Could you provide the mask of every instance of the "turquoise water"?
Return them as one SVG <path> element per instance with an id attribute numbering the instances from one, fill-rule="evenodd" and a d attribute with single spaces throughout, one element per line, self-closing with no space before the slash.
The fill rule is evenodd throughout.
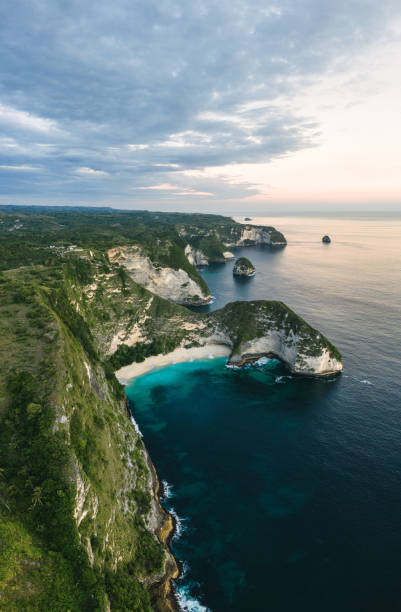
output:
<path id="1" fill-rule="evenodd" d="M 335 342 L 344 355 L 344 375 L 333 380 L 293 378 L 273 359 L 265 367 L 235 371 L 224 368 L 224 358 L 174 365 L 142 376 L 126 389 L 132 408 L 160 477 L 171 485 L 171 496 L 165 502 L 181 519 L 179 536 L 173 540 L 173 551 L 184 564 L 185 573 L 176 585 L 187 610 L 300 612 L 335 611 L 396 611 L 401 609 L 400 569 L 401 557 L 400 493 L 401 469 L 401 222 L 399 220 L 274 219 L 274 225 L 285 233 L 289 242 L 287 249 L 275 253 L 263 248 L 237 249 L 255 264 L 258 274 L 242 284 L 232 278 L 232 263 L 208 268 L 202 272 L 216 298 L 213 309 L 235 299 L 282 299 Z M 319 238 L 327 232 L 334 240 L 330 246 L 321 245 Z"/>

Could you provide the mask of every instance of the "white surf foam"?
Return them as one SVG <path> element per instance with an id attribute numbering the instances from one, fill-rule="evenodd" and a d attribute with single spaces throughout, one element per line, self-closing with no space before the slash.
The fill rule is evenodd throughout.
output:
<path id="1" fill-rule="evenodd" d="M 168 512 L 174 517 L 175 521 L 175 528 L 174 539 L 177 539 L 181 537 L 182 533 L 186 530 L 186 526 L 184 523 L 185 519 L 181 518 L 177 513 L 173 507 L 172 507 L 168 509 Z"/>
<path id="2" fill-rule="evenodd" d="M 293 377 L 289 375 L 283 375 L 279 376 L 276 376 L 275 379 L 275 383 L 278 384 L 283 384 L 290 380 L 292 380 Z"/>
<path id="3" fill-rule="evenodd" d="M 182 612 L 211 612 L 211 610 L 203 605 L 197 600 L 190 595 L 188 586 L 176 587 L 176 593 L 179 606 Z"/>
<path id="4" fill-rule="evenodd" d="M 171 498 L 174 496 L 173 489 L 173 485 L 169 484 L 166 480 L 162 480 L 163 493 L 162 498 L 166 500 Z"/>
<path id="5" fill-rule="evenodd" d="M 258 360 L 254 362 L 254 365 L 258 366 L 262 366 L 266 365 L 269 361 L 269 358 L 265 356 L 258 359 Z"/>
<path id="6" fill-rule="evenodd" d="M 373 385 L 373 383 L 367 379 L 359 379 L 356 377 L 355 376 L 351 376 L 352 379 L 357 382 L 361 384 L 372 385 Z"/>
<path id="7" fill-rule="evenodd" d="M 131 413 L 130 419 L 133 426 L 137 434 L 141 437 L 143 437 L 143 434 L 141 432 L 137 423 Z"/>

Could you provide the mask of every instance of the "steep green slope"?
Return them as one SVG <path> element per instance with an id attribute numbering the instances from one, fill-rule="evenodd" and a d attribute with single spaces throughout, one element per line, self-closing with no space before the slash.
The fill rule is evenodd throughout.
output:
<path id="1" fill-rule="evenodd" d="M 81 260 L 71 260 L 48 268 L 24 268 L 4 273 L 0 287 L 0 321 L 2 336 L 0 351 L 1 396 L 0 401 L 0 485 L 2 524 L 0 532 L 1 606 L 8 610 L 104 610 L 110 602 L 111 610 L 150 610 L 152 583 L 156 585 L 174 573 L 174 564 L 155 535 L 162 529 L 166 520 L 155 498 L 155 484 L 150 462 L 140 437 L 128 418 L 123 391 L 109 367 L 104 367 L 102 354 L 90 326 L 95 324 L 98 309 L 91 312 L 92 319 L 85 320 L 74 301 L 79 295 L 83 304 L 87 298 L 80 293 L 88 278 L 80 281 L 86 272 Z M 101 318 L 107 319 L 106 309 Z"/>

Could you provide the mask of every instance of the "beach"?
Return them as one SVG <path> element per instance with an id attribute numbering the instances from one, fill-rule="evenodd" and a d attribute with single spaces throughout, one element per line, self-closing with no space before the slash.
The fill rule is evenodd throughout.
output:
<path id="1" fill-rule="evenodd" d="M 146 358 L 143 362 L 130 364 L 119 369 L 114 373 L 121 384 L 127 385 L 129 381 L 154 369 L 163 367 L 174 364 L 188 361 L 229 356 L 232 350 L 227 346 L 219 344 L 210 344 L 201 347 L 183 348 L 178 348 L 167 354 L 162 354 Z"/>

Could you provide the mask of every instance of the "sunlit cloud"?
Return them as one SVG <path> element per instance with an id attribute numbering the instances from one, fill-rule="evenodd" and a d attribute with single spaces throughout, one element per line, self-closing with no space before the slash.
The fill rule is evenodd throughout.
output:
<path id="1" fill-rule="evenodd" d="M 108 176 L 108 172 L 100 170 L 98 170 L 88 167 L 80 167 L 75 170 L 75 174 L 92 177 L 103 177 Z"/>
<path id="2" fill-rule="evenodd" d="M 0 104 L 0 123 L 6 126 L 8 125 L 24 130 L 32 131 L 36 132 L 53 133 L 59 129 L 56 122 L 50 119 L 41 117 L 12 107 Z"/>

